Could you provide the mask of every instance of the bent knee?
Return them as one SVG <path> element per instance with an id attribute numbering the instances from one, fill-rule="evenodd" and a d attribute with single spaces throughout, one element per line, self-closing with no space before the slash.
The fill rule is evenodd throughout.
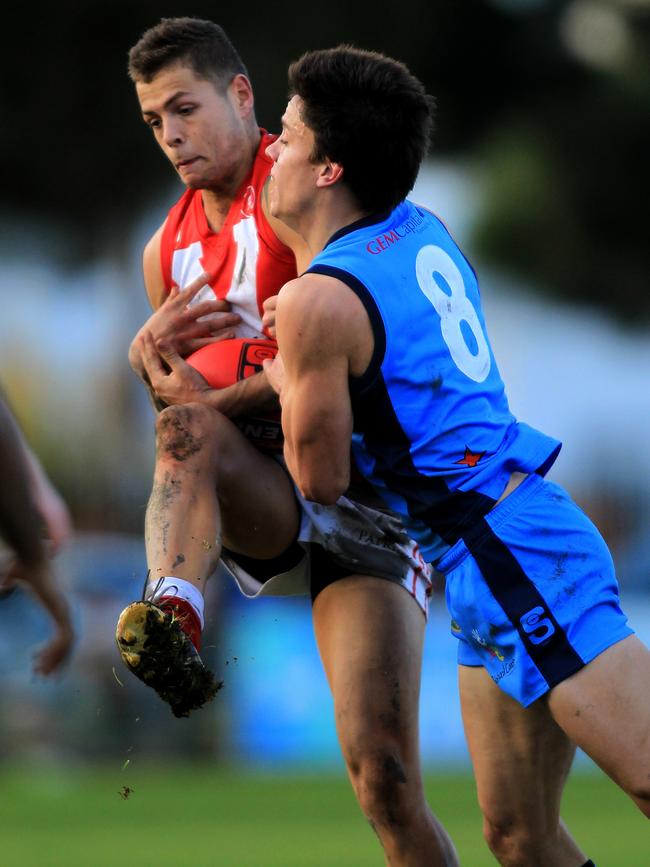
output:
<path id="1" fill-rule="evenodd" d="M 484 815 L 483 824 L 483 836 L 488 846 L 501 865 L 516 865 L 520 864 L 535 865 L 539 864 L 539 855 L 548 844 L 549 838 L 557 828 L 551 829 L 545 829 L 540 827 L 534 822 L 527 821 L 525 817 L 512 814 L 505 814 L 497 816 Z"/>
<path id="2" fill-rule="evenodd" d="M 517 826 L 514 820 L 505 818 L 498 820 L 483 816 L 483 836 L 489 848 L 498 858 L 511 850 L 518 832 Z"/>
<path id="3" fill-rule="evenodd" d="M 175 405 L 165 408 L 158 416 L 156 422 L 156 445 L 159 453 L 179 461 L 185 461 L 200 452 L 208 439 L 214 439 L 226 418 L 211 408 L 202 404 L 191 403 L 184 405 Z"/>
<path id="4" fill-rule="evenodd" d="M 371 751 L 362 749 L 353 751 L 346 756 L 346 761 L 355 793 L 363 813 L 375 826 L 404 826 L 412 818 L 415 804 L 419 801 L 421 793 L 421 780 L 417 769 L 410 770 L 397 749 L 379 749 L 375 748 Z"/>

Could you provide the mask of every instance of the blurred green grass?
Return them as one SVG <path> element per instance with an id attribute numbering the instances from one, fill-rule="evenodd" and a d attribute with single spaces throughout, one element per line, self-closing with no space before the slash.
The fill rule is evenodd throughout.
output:
<path id="1" fill-rule="evenodd" d="M 15 769 L 0 771 L 0 863 L 5 867 L 110 867 L 124 864 L 135 867 L 343 867 L 377 867 L 384 863 L 375 837 L 363 819 L 344 776 L 262 776 L 171 764 L 167 766 L 38 771 Z M 647 821 L 613 784 L 597 773 L 573 774 L 565 795 L 563 816 L 581 845 L 599 867 L 650 867 L 650 834 Z M 495 863 L 482 841 L 480 819 L 471 777 L 465 774 L 428 775 L 427 790 L 430 803 L 452 835 L 464 867 L 487 867 Z M 123 786 L 133 790 L 126 799 L 122 796 Z"/>

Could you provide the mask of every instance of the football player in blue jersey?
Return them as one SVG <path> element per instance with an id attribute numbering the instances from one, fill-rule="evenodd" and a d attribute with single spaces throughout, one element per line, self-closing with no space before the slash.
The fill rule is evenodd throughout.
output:
<path id="1" fill-rule="evenodd" d="M 273 160 L 270 209 L 303 237 L 314 257 L 307 272 L 281 289 L 275 314 L 280 357 L 265 363 L 268 378 L 280 395 L 287 465 L 303 497 L 322 504 L 335 503 L 350 481 L 350 440 L 357 466 L 390 508 L 398 513 L 426 559 L 444 574 L 453 632 L 459 640 L 459 677 L 464 723 L 475 770 L 487 842 L 502 865 L 569 867 L 590 864 L 560 821 L 560 799 L 577 742 L 632 798 L 650 818 L 650 653 L 632 632 L 620 607 L 612 559 L 598 531 L 561 488 L 543 478 L 561 450 L 559 442 L 512 417 L 486 331 L 475 272 L 436 216 L 406 200 L 428 146 L 433 101 L 403 65 L 377 54 L 344 47 L 306 54 L 289 69 L 291 98 L 283 118 L 283 135 L 267 149 Z M 414 838 L 412 857 L 387 846 L 400 804 L 400 782 L 414 772 L 410 750 L 396 737 L 391 753 L 396 810 L 377 830 L 392 864 L 427 865 L 426 840 Z M 369 603 L 352 577 L 331 587 L 315 601 L 316 629 L 331 630 L 327 602 L 348 592 L 348 616 L 361 615 Z M 348 668 L 339 668 L 335 651 L 326 663 L 339 720 L 358 699 L 347 687 Z M 411 653 L 408 619 L 401 633 L 393 623 L 385 638 L 395 656 Z M 359 657 L 346 665 L 373 667 L 360 642 Z M 363 629 L 366 638 L 383 625 L 377 617 Z M 392 600 L 378 592 L 378 606 L 387 610 Z"/>

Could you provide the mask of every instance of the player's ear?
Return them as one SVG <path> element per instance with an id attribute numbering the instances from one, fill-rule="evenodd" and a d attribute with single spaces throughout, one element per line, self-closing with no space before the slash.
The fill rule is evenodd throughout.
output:
<path id="1" fill-rule="evenodd" d="M 237 74 L 230 83 L 228 89 L 241 116 L 246 117 L 253 111 L 254 101 L 252 86 L 249 79 L 244 74 Z"/>
<path id="2" fill-rule="evenodd" d="M 322 165 L 317 178 L 317 186 L 322 187 L 328 187 L 334 185 L 342 179 L 344 172 L 343 166 L 337 162 L 326 160 Z"/>

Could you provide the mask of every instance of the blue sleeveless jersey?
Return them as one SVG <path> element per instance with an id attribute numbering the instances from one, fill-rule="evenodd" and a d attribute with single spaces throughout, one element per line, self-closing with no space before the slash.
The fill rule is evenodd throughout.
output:
<path id="1" fill-rule="evenodd" d="M 354 421 L 353 454 L 358 468 L 391 510 L 400 514 L 410 535 L 419 543 L 423 557 L 433 564 L 496 503 L 513 471 L 544 474 L 556 459 L 561 443 L 518 421 L 512 415 L 486 333 L 476 275 L 440 220 L 423 208 L 405 200 L 391 214 L 368 217 L 337 232 L 307 271 L 338 278 L 359 296 L 367 311 L 373 328 L 375 344 L 373 358 L 364 376 L 349 380 Z"/>

